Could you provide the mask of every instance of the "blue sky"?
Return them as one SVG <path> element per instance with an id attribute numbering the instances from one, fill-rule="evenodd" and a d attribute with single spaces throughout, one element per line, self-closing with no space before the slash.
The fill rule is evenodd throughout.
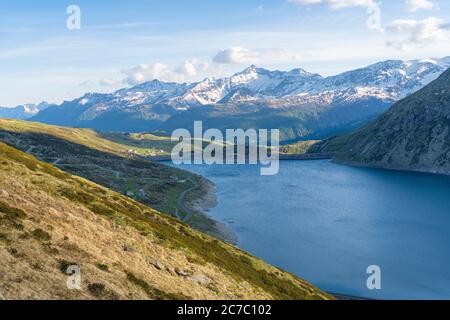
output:
<path id="1" fill-rule="evenodd" d="M 289 70 L 298 67 L 325 75 L 331 75 L 386 59 L 409 59 L 450 56 L 450 2 L 442 0 L 397 0 L 380 3 L 375 0 L 247 0 L 243 1 L 193 0 L 113 0 L 34 1 L 16 0 L 0 4 L 0 105 L 5 106 L 44 101 L 59 103 L 79 96 L 87 92 L 107 92 L 155 78 L 167 81 L 197 81 L 209 76 L 214 77 L 227 76 L 252 64 L 271 69 Z M 67 6 L 76 4 L 81 10 L 81 30 L 67 30 Z M 380 22 L 368 27 L 368 20 Z M 380 19 L 376 19 L 379 7 Z"/>

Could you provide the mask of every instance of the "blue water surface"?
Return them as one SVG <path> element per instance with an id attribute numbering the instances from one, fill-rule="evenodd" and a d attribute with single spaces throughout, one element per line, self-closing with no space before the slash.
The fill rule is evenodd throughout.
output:
<path id="1" fill-rule="evenodd" d="M 219 205 L 210 212 L 211 217 L 227 224 L 239 237 L 238 246 L 270 263 L 293 273 L 329 292 L 373 298 L 390 299 L 450 299 L 450 177 L 349 167 L 324 160 L 320 161 L 281 161 L 279 174 L 274 176 L 261 176 L 259 167 L 250 165 L 232 166 L 184 165 L 180 167 L 202 175 L 213 181 L 217 187 Z M 366 268 L 371 265 L 378 265 L 381 269 L 382 290 L 368 290 Z"/>

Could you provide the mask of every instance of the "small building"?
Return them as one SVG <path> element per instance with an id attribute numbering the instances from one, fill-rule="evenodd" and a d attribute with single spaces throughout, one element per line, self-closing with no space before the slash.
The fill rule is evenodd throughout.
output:
<path id="1" fill-rule="evenodd" d="M 130 155 L 132 155 L 137 154 L 137 151 L 132 149 L 131 149 L 126 152 Z"/>
<path id="2" fill-rule="evenodd" d="M 139 197 L 142 198 L 146 198 L 147 196 L 147 194 L 144 189 L 140 189 L 142 190 L 139 190 Z"/>

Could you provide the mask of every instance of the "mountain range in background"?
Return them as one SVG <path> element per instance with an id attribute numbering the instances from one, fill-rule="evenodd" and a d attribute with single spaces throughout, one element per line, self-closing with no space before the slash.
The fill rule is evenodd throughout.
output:
<path id="1" fill-rule="evenodd" d="M 51 105 L 46 102 L 43 102 L 39 104 L 30 104 L 20 105 L 12 108 L 6 107 L 0 107 L 0 118 L 6 118 L 24 120 L 28 119 L 36 115 L 41 111 L 46 109 Z"/>
<path id="2" fill-rule="evenodd" d="M 354 133 L 329 139 L 315 145 L 308 151 L 312 153 L 323 152 L 333 153 L 339 161 L 351 164 L 390 169 L 427 172 L 450 175 L 450 68 L 436 80 L 417 92 L 398 102 L 387 112 L 374 121 L 365 126 Z"/>
<path id="3" fill-rule="evenodd" d="M 32 115 L 28 112 L 25 119 L 49 124 L 96 129 L 102 131 L 144 132 L 157 130 L 169 133 L 178 128 L 192 129 L 195 120 L 203 121 L 204 129 L 215 128 L 224 130 L 228 128 L 255 128 L 280 129 L 282 141 L 309 139 L 321 139 L 355 130 L 385 112 L 397 101 L 419 90 L 440 76 L 450 65 L 450 58 L 405 61 L 391 60 L 374 64 L 367 67 L 343 73 L 337 76 L 325 77 L 298 68 L 288 72 L 267 70 L 253 66 L 228 78 L 218 79 L 209 79 L 196 83 L 168 83 L 155 80 L 108 94 L 89 93 L 80 98 L 44 108 Z M 18 111 L 19 116 L 25 117 Z"/>

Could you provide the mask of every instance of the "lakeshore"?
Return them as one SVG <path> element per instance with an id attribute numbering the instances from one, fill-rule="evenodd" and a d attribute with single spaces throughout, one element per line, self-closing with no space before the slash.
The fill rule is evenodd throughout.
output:
<path id="1" fill-rule="evenodd" d="M 216 188 L 215 184 L 209 180 L 203 177 L 198 177 L 197 181 L 192 180 L 193 187 L 186 190 L 180 194 L 177 200 L 178 211 L 176 215 L 179 220 L 190 225 L 195 228 L 217 238 L 232 244 L 237 244 L 238 238 L 236 234 L 230 230 L 226 224 L 215 220 L 209 215 L 209 211 L 216 207 L 218 204 Z M 179 212 L 184 212 L 183 217 Z"/>
<path id="2" fill-rule="evenodd" d="M 312 153 L 310 154 L 307 153 L 303 154 L 279 154 L 278 156 L 279 160 L 283 161 L 308 160 L 324 160 L 333 159 L 333 155 L 329 153 Z M 164 155 L 160 156 L 152 156 L 144 157 L 147 159 L 153 161 L 159 162 L 163 162 L 172 161 L 172 159 L 170 155 Z"/>

